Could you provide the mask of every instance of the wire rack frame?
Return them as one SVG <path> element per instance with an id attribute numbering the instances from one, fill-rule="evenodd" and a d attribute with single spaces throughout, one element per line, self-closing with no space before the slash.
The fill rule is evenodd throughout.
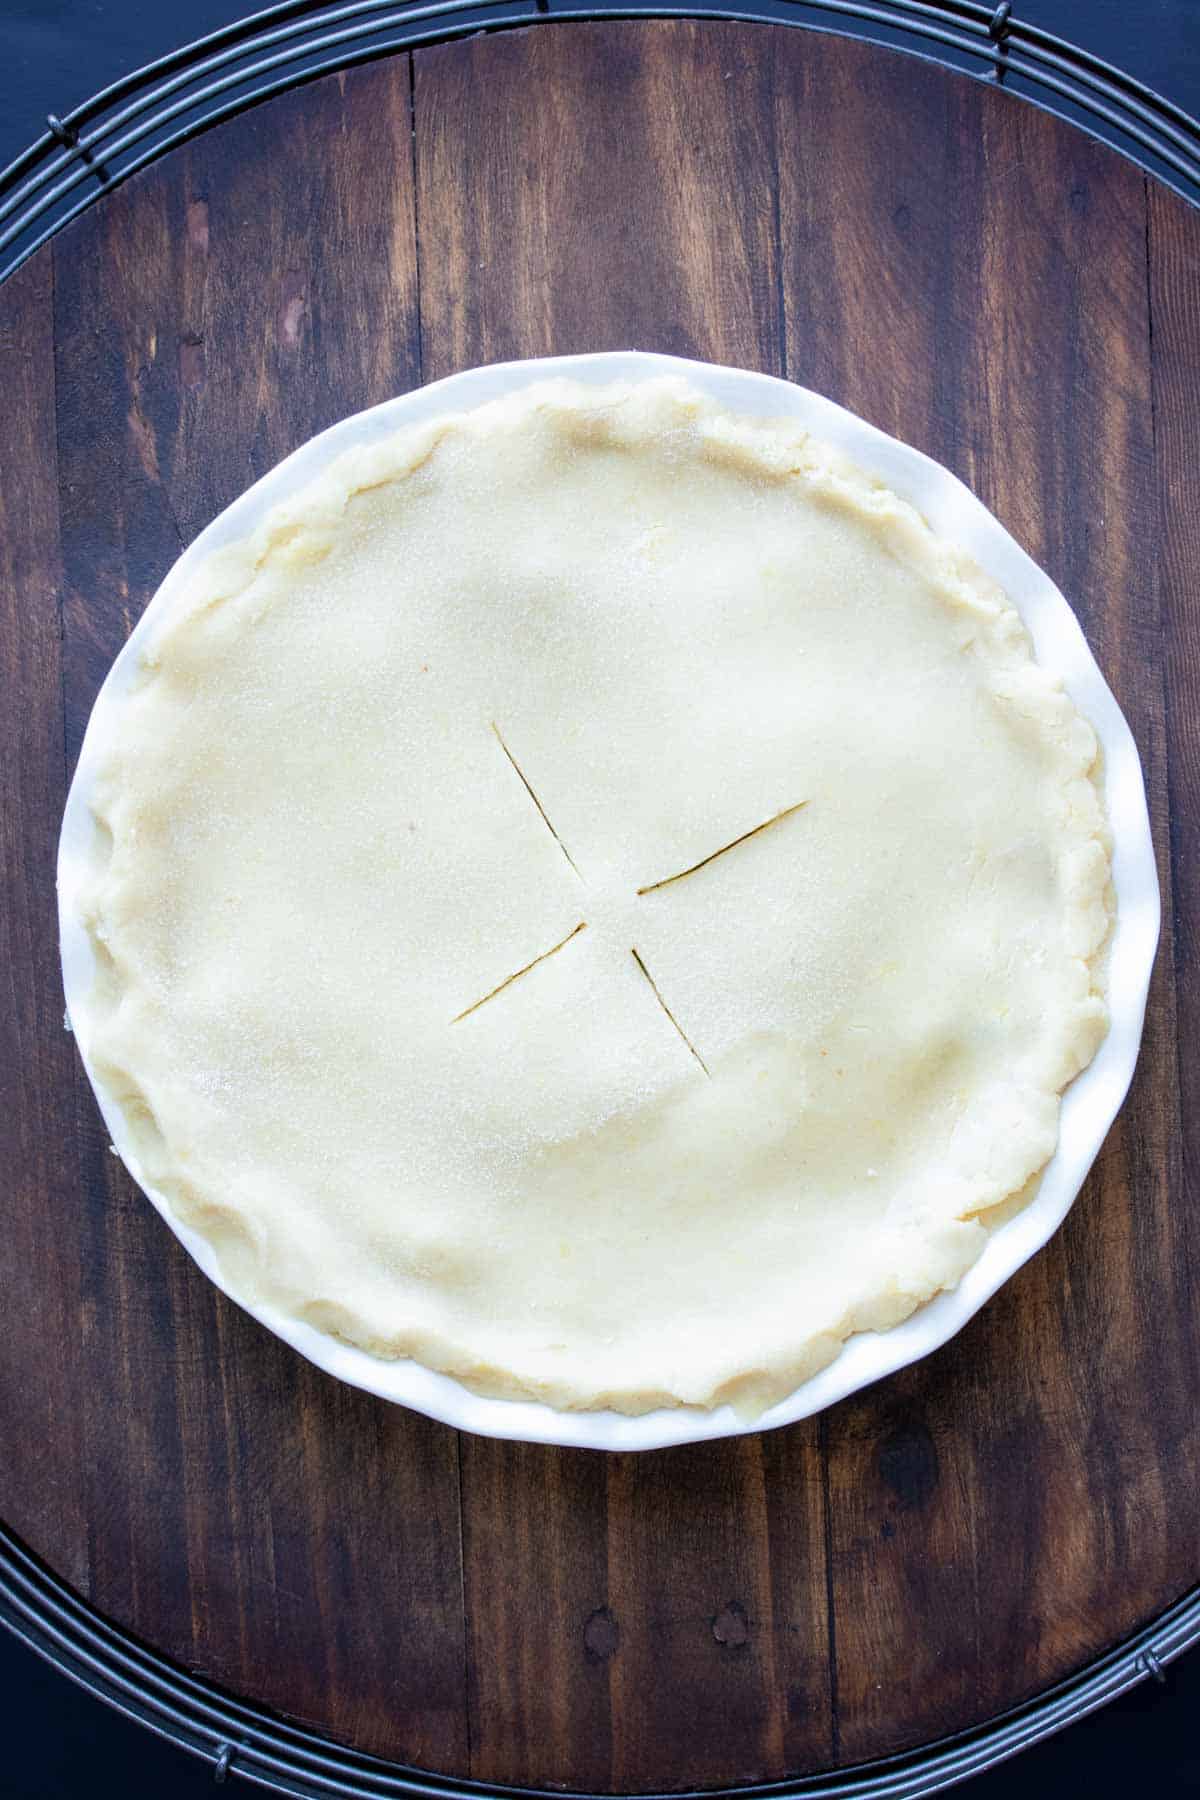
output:
<path id="1" fill-rule="evenodd" d="M 1200 205 L 1200 123 L 1122 71 L 1013 16 L 1011 0 L 989 6 L 970 0 L 697 0 L 688 5 L 596 1 L 586 8 L 561 0 L 284 0 L 134 71 L 61 117 L 49 115 L 46 130 L 0 176 L 0 280 L 100 197 L 161 155 L 225 118 L 302 82 L 397 51 L 484 31 L 603 18 L 706 18 L 799 26 L 853 34 L 926 56 L 1011 88 L 1121 149 L 1192 202 Z M 286 1724 L 183 1671 L 99 1616 L 0 1525 L 0 1623 L 90 1693 L 210 1765 L 218 1785 L 232 1777 L 299 1800 L 485 1800 L 485 1796 L 541 1796 L 539 1790 L 488 1788 L 378 1761 Z M 919 1800 L 995 1765 L 1152 1677 L 1163 1681 L 1169 1661 L 1200 1641 L 1199 1588 L 1138 1635 L 1053 1690 L 983 1727 L 897 1759 L 786 1783 L 735 1790 L 742 1800 Z M 559 1800 L 585 1799 L 556 1789 Z"/>
<path id="2" fill-rule="evenodd" d="M 296 1800 L 551 1800 L 545 1790 L 490 1787 L 381 1762 L 283 1723 L 186 1673 L 105 1621 L 0 1526 L 0 1623 L 96 1697 L 211 1765 L 218 1784 L 231 1776 Z M 1200 1640 L 1199 1589 L 1136 1637 L 1047 1694 L 986 1726 L 897 1759 L 799 1780 L 724 1791 L 743 1800 L 919 1800 L 982 1772 L 1100 1707 L 1146 1679 L 1166 1680 L 1166 1665 Z M 672 1795 L 671 1800 L 722 1800 L 722 1793 Z M 555 1789 L 556 1800 L 588 1800 L 574 1791 Z"/>
<path id="3" fill-rule="evenodd" d="M 463 35 L 552 21 L 647 17 L 702 17 L 825 28 L 907 48 L 1008 86 L 1115 144 L 1194 203 L 1200 203 L 1200 124 L 1176 106 L 1106 62 L 1014 16 L 1010 0 L 991 6 L 972 0 L 750 0 L 745 4 L 695 0 L 690 4 L 598 0 L 585 8 L 558 0 L 285 0 L 146 65 L 61 116 L 50 114 L 45 132 L 0 175 L 0 280 L 97 198 L 176 145 L 254 103 L 315 77 L 393 52 Z"/>

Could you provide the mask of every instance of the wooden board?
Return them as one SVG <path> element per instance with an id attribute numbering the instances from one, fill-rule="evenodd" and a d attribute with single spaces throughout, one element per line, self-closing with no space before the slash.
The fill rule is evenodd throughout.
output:
<path id="1" fill-rule="evenodd" d="M 0 1202 L 0 1517 L 100 1610 L 187 1667 L 365 1751 L 488 1782 L 562 1783 L 602 1792 L 760 1781 L 847 1765 L 967 1728 L 1056 1682 L 1148 1621 L 1200 1576 L 1200 1263 L 1194 1171 L 1200 1143 L 1200 983 L 1193 972 L 1200 919 L 1200 508 L 1197 504 L 1200 217 L 1114 152 L 996 88 L 888 50 L 783 27 L 647 21 L 536 27 L 419 51 L 312 84 L 199 137 L 95 206 L 0 289 L 0 738 L 5 776 L 0 811 L 0 1069 L 9 1139 Z M 637 1457 L 504 1445 L 467 1437 L 334 1384 L 245 1318 L 201 1278 L 113 1158 L 60 1018 L 52 863 L 65 784 L 102 674 L 181 546 L 261 471 L 331 420 L 457 368 L 499 358 L 633 345 L 788 373 L 933 454 L 973 485 L 1072 599 L 1143 751 L 1163 878 L 1166 926 L 1135 1089 L 1066 1228 L 955 1341 L 929 1360 L 811 1422 L 774 1434 Z"/>

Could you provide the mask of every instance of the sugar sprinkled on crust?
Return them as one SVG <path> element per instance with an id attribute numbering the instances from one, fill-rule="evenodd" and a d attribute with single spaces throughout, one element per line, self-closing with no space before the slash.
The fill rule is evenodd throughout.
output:
<path id="1" fill-rule="evenodd" d="M 384 1357 L 412 1356 L 487 1393 L 532 1396 L 562 1407 L 768 1406 L 829 1360 L 853 1330 L 886 1328 L 959 1278 L 986 1242 L 986 1212 L 1029 1187 L 1055 1148 L 1059 1092 L 1091 1058 L 1107 1027 L 1101 979 L 1112 904 L 1095 735 L 1057 682 L 1035 664 L 1021 619 L 994 583 L 883 485 L 793 426 L 738 419 L 673 379 L 594 389 L 557 381 L 351 452 L 200 571 L 161 624 L 102 762 L 95 863 L 81 901 L 99 972 L 78 1030 L 89 1063 L 122 1106 L 139 1177 L 212 1241 L 229 1284 Z"/>

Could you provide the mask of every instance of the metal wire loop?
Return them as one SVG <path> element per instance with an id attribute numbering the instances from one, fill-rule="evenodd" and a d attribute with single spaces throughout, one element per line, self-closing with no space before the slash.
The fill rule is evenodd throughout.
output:
<path id="1" fill-rule="evenodd" d="M 46 123 L 52 135 L 67 148 L 77 147 L 79 140 L 78 132 L 74 128 L 64 125 L 57 115 L 50 113 L 46 117 Z"/>
<path id="2" fill-rule="evenodd" d="M 988 23 L 988 35 L 995 45 L 995 61 L 992 73 L 997 84 L 1004 85 L 1008 67 L 1008 42 L 1012 26 L 1011 15 L 1011 0 L 1001 0 Z"/>
<path id="3" fill-rule="evenodd" d="M 78 130 L 69 124 L 65 123 L 53 112 L 45 116 L 50 135 L 69 152 L 76 154 L 85 165 L 104 183 L 108 182 L 109 176 L 102 163 L 98 162 L 89 147 L 81 141 Z"/>

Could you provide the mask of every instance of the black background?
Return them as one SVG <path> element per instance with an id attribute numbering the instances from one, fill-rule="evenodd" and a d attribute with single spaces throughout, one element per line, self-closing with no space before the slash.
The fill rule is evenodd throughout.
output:
<path id="1" fill-rule="evenodd" d="M 0 1629 L 0 1800 L 108 1800 L 182 1800 L 213 1793 L 211 1767 L 163 1743 L 91 1699 Z M 253 0 L 75 0 L 0 0 L 0 168 L 41 132 L 47 111 L 64 113 L 121 74 L 256 8 Z M 1164 1686 L 1148 1680 L 1108 1708 L 969 1785 L 972 1800 L 1072 1800 L 1075 1795 L 1151 1794 L 1166 1797 L 1200 1795 L 1200 1650 L 1170 1666 Z M 1125 69 L 1195 115 L 1200 115 L 1200 0 L 1017 0 L 1016 15 L 1073 41 Z"/>

